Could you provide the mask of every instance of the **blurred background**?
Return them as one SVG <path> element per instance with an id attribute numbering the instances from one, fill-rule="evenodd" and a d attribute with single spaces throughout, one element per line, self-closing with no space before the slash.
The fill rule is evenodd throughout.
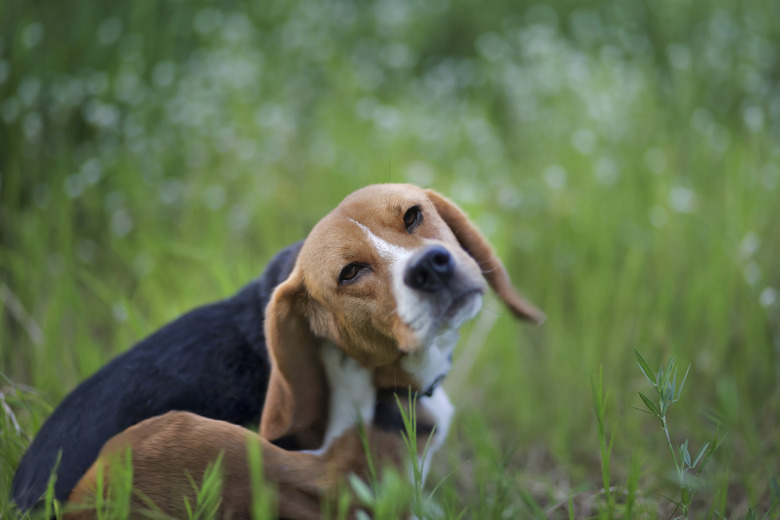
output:
<path id="1" fill-rule="evenodd" d="M 652 390 L 635 363 L 634 347 L 655 367 L 673 355 L 690 371 L 681 400 L 669 413 L 675 443 L 689 438 L 693 453 L 718 431 L 727 437 L 700 480 L 696 513 L 743 518 L 749 507 L 766 511 L 780 460 L 780 225 L 780 3 L 772 0 L 706 1 L 469 2 L 461 0 L 299 1 L 29 2 L 7 0 L 0 5 L 0 363 L 2 398 L 0 489 L 8 485 L 22 451 L 52 408 L 82 379 L 161 325 L 197 305 L 227 296 L 256 276 L 277 250 L 304 237 L 313 224 L 353 190 L 373 182 L 411 182 L 438 190 L 459 203 L 493 242 L 517 286 L 549 315 L 539 329 L 515 323 L 497 301 L 488 301 L 482 315 L 465 330 L 448 389 L 460 413 L 431 478 L 446 514 L 469 518 L 566 517 L 569 497 L 582 517 L 602 509 L 602 478 L 590 383 L 603 369 L 607 435 L 612 437 L 611 478 L 622 502 L 634 481 L 636 517 L 668 516 L 675 493 L 671 457 L 658 421 L 639 411 L 638 393 Z M 9 507 L 6 493 L 0 493 L 0 513 Z"/>

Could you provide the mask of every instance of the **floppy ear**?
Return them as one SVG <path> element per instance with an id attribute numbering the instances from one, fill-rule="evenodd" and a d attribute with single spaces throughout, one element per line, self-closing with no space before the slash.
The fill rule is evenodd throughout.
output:
<path id="1" fill-rule="evenodd" d="M 526 300 L 513 288 L 509 279 L 508 273 L 488 242 L 458 206 L 443 196 L 432 190 L 425 190 L 427 196 L 434 205 L 439 214 L 454 233 L 460 244 L 477 262 L 485 278 L 501 299 L 518 318 L 532 321 L 540 325 L 544 320 L 546 315 Z"/>
<path id="2" fill-rule="evenodd" d="M 266 309 L 265 316 L 265 337 L 271 363 L 271 372 L 260 425 L 260 435 L 269 440 L 274 440 L 286 435 L 299 433 L 311 427 L 325 415 L 327 408 L 327 385 L 315 338 L 301 309 L 305 298 L 305 290 L 295 269 L 288 279 L 276 288 Z"/>

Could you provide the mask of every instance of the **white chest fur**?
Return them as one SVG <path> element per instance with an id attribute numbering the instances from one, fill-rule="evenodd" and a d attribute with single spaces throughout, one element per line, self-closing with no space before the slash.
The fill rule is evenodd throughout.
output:
<path id="1" fill-rule="evenodd" d="M 322 345 L 320 354 L 330 389 L 329 414 L 323 444 L 318 450 L 311 451 L 311 453 L 320 454 L 325 452 L 332 441 L 338 438 L 348 429 L 361 421 L 367 424 L 373 420 L 376 403 L 376 390 L 373 385 L 372 373 L 353 359 L 349 357 L 333 344 L 326 343 Z"/>
<path id="2" fill-rule="evenodd" d="M 457 330 L 449 329 L 438 334 L 429 347 L 407 354 L 401 362 L 402 368 L 412 376 L 423 390 L 430 388 L 436 381 L 446 375 L 451 367 L 452 353 L 459 337 Z"/>

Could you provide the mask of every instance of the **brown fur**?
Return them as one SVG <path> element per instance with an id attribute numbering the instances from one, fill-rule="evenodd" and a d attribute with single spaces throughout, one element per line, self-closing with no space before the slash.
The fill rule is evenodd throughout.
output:
<path id="1" fill-rule="evenodd" d="M 334 498 L 345 476 L 352 473 L 366 479 L 369 471 L 362 440 L 356 426 L 335 440 L 323 455 L 282 450 L 247 429 L 229 423 L 209 419 L 186 412 L 170 412 L 164 415 L 143 421 L 111 439 L 102 449 L 98 459 L 84 476 L 70 495 L 69 504 L 75 510 L 65 516 L 66 520 L 90 520 L 96 518 L 94 505 L 98 470 L 102 468 L 105 490 L 110 484 L 110 467 L 120 461 L 129 447 L 132 455 L 134 495 L 132 501 L 131 518 L 144 518 L 149 505 L 139 497 L 144 496 L 164 513 L 175 518 L 186 518 L 185 496 L 194 507 L 196 494 L 186 475 L 190 474 L 199 488 L 206 468 L 222 454 L 223 486 L 218 518 L 231 519 L 251 519 L 252 490 L 247 459 L 247 444 L 252 441 L 261 445 L 263 470 L 267 483 L 276 488 L 279 516 L 292 519 L 321 519 L 322 499 Z M 401 471 L 406 449 L 399 431 L 382 430 L 368 425 L 365 432 L 373 462 L 378 468 L 394 467 Z M 424 409 L 417 405 L 418 432 L 432 427 Z M 418 450 L 423 451 L 428 435 L 418 434 Z M 409 412 L 408 399 L 400 398 L 405 407 Z"/>

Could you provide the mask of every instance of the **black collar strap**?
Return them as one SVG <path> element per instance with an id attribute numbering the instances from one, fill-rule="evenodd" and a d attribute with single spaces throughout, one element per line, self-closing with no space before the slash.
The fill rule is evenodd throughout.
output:
<path id="1" fill-rule="evenodd" d="M 445 374 L 440 374 L 423 393 L 424 396 L 431 397 L 433 393 L 445 378 Z"/>
<path id="2" fill-rule="evenodd" d="M 381 389 L 380 390 L 394 393 L 403 396 L 407 396 L 410 392 L 412 398 L 416 398 L 420 396 L 431 397 L 434 392 L 445 378 L 445 374 L 441 374 L 423 391 L 419 391 L 405 387 L 393 387 Z"/>

